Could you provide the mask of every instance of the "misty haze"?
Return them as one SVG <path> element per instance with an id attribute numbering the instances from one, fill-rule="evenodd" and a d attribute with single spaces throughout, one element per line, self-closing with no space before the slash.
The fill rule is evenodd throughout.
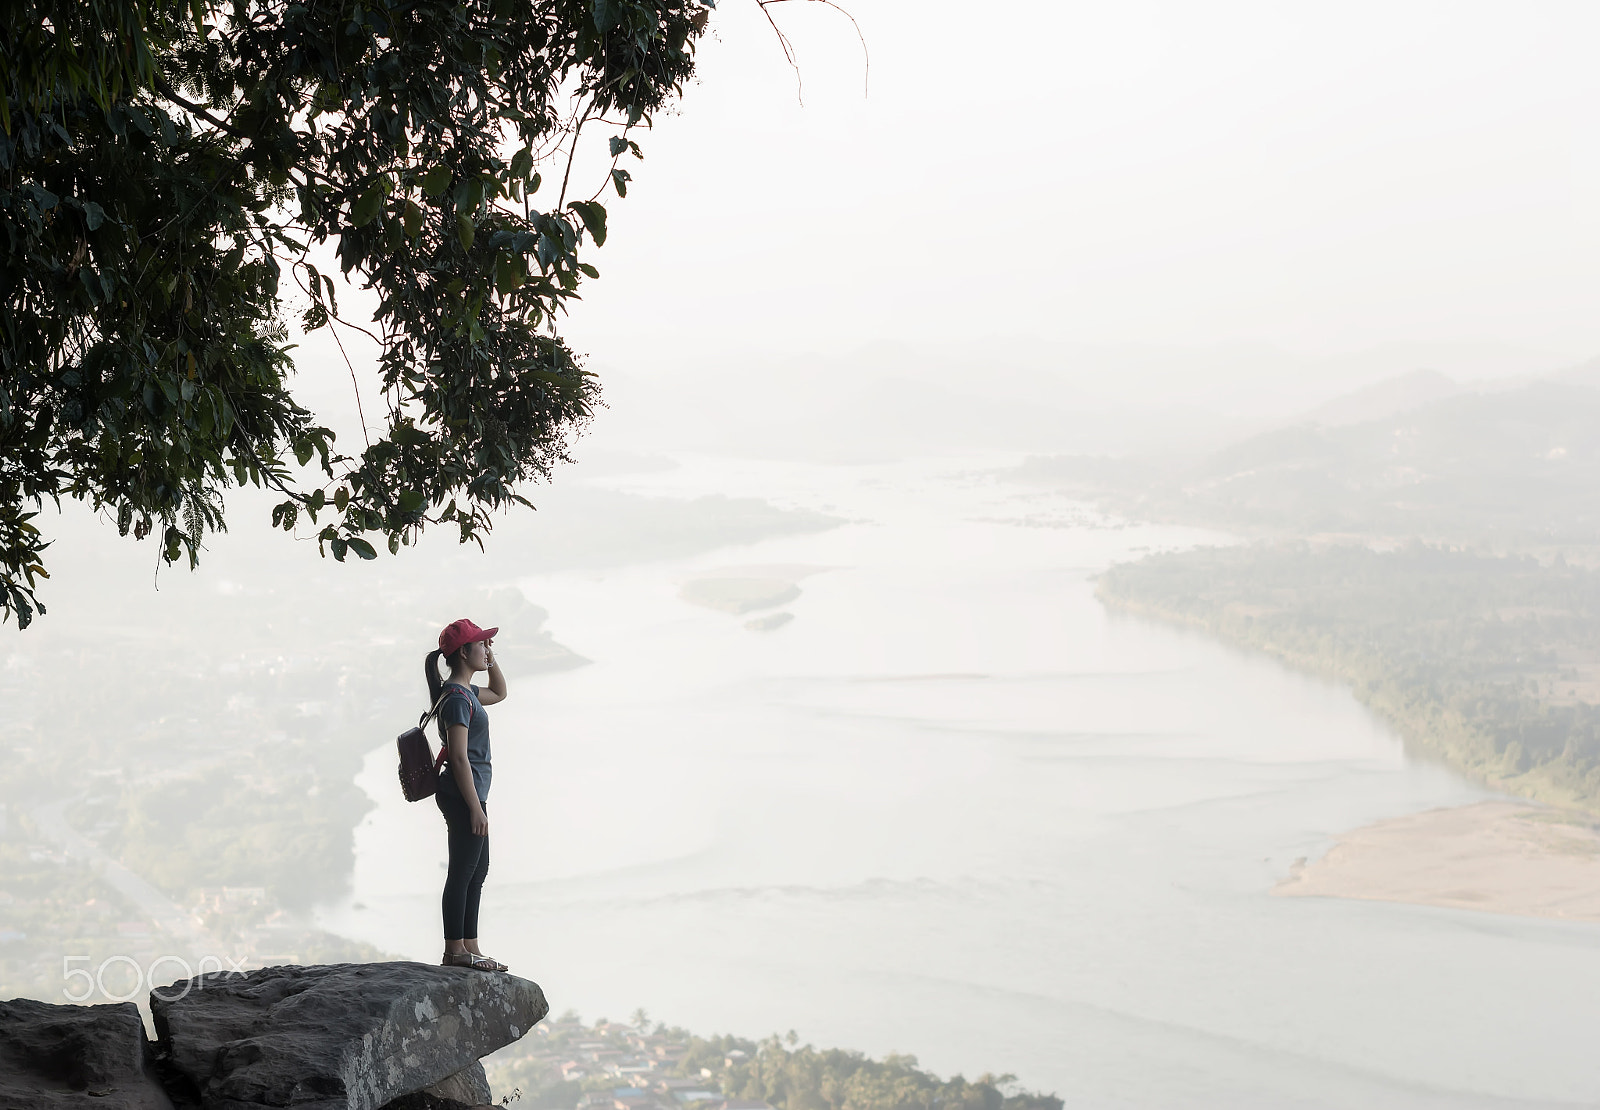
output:
<path id="1" fill-rule="evenodd" d="M 6 622 L 0 634 L 0 999 L 0 1105 L 202 1106 L 268 1106 L 226 1075 L 260 1045 L 234 1029 L 196 1051 L 149 992 L 195 977 L 197 996 L 276 968 L 437 965 L 449 857 L 443 796 L 409 803 L 396 780 L 396 738 L 430 708 L 422 662 L 459 617 L 493 633 L 494 669 L 470 678 L 493 725 L 493 789 L 484 806 L 494 852 L 481 895 L 482 948 L 511 969 L 428 967 L 446 990 L 540 990 L 550 1009 L 498 1039 L 416 1002 L 420 1036 L 466 1055 L 375 1093 L 301 1085 L 291 1105 L 414 1108 L 519 1103 L 541 1110 L 1045 1110 L 1079 1107 L 1549 1108 L 1600 1104 L 1590 1016 L 1600 989 L 1600 77 L 1591 5 L 1040 3 L 1010 5 L 612 0 L 582 6 L 576 38 L 645 10 L 687 61 L 648 110 L 563 108 L 525 165 L 507 115 L 503 168 L 437 178 L 382 166 L 350 187 L 348 227 L 317 238 L 300 177 L 260 187 L 305 245 L 272 292 L 288 392 L 327 429 L 273 440 L 279 471 L 235 445 L 216 461 L 218 527 L 189 485 L 167 517 L 115 483 L 153 458 L 162 434 L 68 432 L 80 382 L 117 380 L 90 357 L 117 296 L 70 287 L 85 327 L 44 357 L 28 353 L 47 303 L 27 277 L 56 224 L 0 201 L 12 235 L 0 429 Z M 147 1062 L 126 1082 L 36 1061 L 26 1001 L 140 1008 Z M 181 425 L 223 363 L 186 345 L 118 396 L 195 459 L 213 423 Z M 227 144 L 254 94 L 195 81 L 144 94 L 180 122 Z M 173 41 L 224 41 L 231 7 L 201 1 Z M 8 198 L 57 172 L 8 136 Z M 434 251 L 413 288 L 383 268 L 424 242 Z M 5 31 L 13 86 L 25 88 L 31 39 Z M 56 195 L 63 221 L 138 220 Z M 203 349 L 182 276 L 163 293 Z M 47 436 L 80 444 L 46 465 L 30 452 Z M 391 371 L 397 335 L 416 345 L 411 378 Z M 58 504 L 29 468 L 67 467 Z M 76 265 L 114 270 L 88 231 Z M 354 117 L 353 98 L 285 122 Z M 384 314 L 428 298 L 411 332 Z M 128 254 L 128 290 L 161 256 Z M 328 445 L 367 464 L 320 469 Z M 358 95 L 334 80 L 305 103 Z"/>

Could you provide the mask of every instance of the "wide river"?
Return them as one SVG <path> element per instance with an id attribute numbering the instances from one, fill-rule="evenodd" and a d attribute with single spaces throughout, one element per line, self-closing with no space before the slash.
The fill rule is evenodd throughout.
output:
<path id="1" fill-rule="evenodd" d="M 685 560 L 522 580 L 527 597 L 550 611 L 549 630 L 593 665 L 519 682 L 493 716 L 492 868 L 484 899 L 484 947 L 544 986 L 555 1010 L 619 1018 L 637 1009 L 697 1032 L 759 1036 L 792 1029 L 814 1044 L 912 1054 L 936 1073 L 1014 1072 L 1026 1087 L 1057 1091 L 1072 1107 L 1494 1107 L 1600 1104 L 1594 1018 L 1600 1003 L 1600 927 L 1394 904 L 1269 896 L 1298 857 L 1317 858 L 1339 833 L 1376 819 L 1484 798 L 1484 790 L 1403 753 L 1400 741 L 1341 689 L 1178 630 L 1107 613 L 1093 598 L 1093 575 L 1116 561 L 1224 537 L 1102 520 L 1055 496 L 998 481 L 974 459 L 847 467 L 687 459 L 671 471 L 612 480 L 620 488 L 672 497 L 722 493 L 826 510 L 852 523 Z M 368 757 L 361 782 L 379 805 L 358 831 L 354 896 L 323 914 L 328 927 L 422 959 L 435 959 L 443 835 L 436 811 L 400 800 L 388 744 Z M 807 569 L 790 623 L 774 631 L 747 631 L 744 617 L 692 605 L 679 596 L 685 580 L 775 566 Z"/>

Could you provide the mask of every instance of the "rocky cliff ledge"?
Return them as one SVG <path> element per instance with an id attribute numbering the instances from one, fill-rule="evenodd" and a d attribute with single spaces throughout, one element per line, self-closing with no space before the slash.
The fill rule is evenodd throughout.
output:
<path id="1" fill-rule="evenodd" d="M 134 1005 L 58 1006 L 23 999 L 0 1004 L 0 1110 L 41 1110 L 80 1105 L 91 1094 L 97 1110 L 251 1110 L 290 1107 L 300 1110 L 455 1110 L 491 1102 L 480 1058 L 522 1037 L 549 1012 L 539 985 L 514 976 L 412 963 L 378 963 L 306 967 L 289 966 L 202 976 L 153 991 L 150 998 L 158 1039 L 149 1043 Z"/>

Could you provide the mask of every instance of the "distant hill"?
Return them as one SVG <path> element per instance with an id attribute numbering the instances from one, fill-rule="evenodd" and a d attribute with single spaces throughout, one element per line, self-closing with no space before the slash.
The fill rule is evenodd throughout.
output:
<path id="1" fill-rule="evenodd" d="M 1195 462 L 1159 470 L 1139 461 L 1031 459 L 1018 476 L 1095 494 L 1111 508 L 1144 518 L 1173 519 L 1271 534 L 1310 535 L 1334 533 L 1511 546 L 1600 544 L 1600 389 L 1544 379 L 1503 393 L 1460 392 L 1377 419 L 1334 425 L 1306 423 L 1253 436 Z M 1406 386 L 1390 381 L 1376 393 L 1351 394 L 1345 412 L 1360 405 L 1397 402 L 1407 391 L 1441 387 L 1439 382 L 1418 379 Z"/>
<path id="2" fill-rule="evenodd" d="M 1593 388 L 1600 388 L 1600 358 L 1596 358 L 1549 376 L 1550 380 Z"/>
<path id="3" fill-rule="evenodd" d="M 1219 520 L 1307 532 L 1353 532 L 1463 540 L 1588 543 L 1600 541 L 1600 390 L 1548 381 L 1505 393 L 1457 395 L 1383 419 L 1334 428 L 1302 426 L 1255 437 L 1208 457 L 1186 477 L 1177 498 Z"/>
<path id="4" fill-rule="evenodd" d="M 1382 381 L 1331 400 L 1304 414 L 1304 422 L 1335 427 L 1380 420 L 1461 393 L 1462 386 L 1438 371 L 1423 369 Z"/>

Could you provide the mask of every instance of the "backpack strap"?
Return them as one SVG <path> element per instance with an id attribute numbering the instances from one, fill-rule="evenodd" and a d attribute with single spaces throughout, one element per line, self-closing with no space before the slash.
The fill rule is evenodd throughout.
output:
<path id="1" fill-rule="evenodd" d="M 455 683 L 446 683 L 444 689 L 432 708 L 420 717 L 418 723 L 419 728 L 424 727 L 429 720 L 437 715 L 445 702 L 454 692 L 467 697 L 469 712 L 469 723 L 475 715 L 474 699 L 468 695 L 469 691 Z"/>
<path id="2" fill-rule="evenodd" d="M 449 697 L 453 694 L 459 694 L 466 697 L 469 710 L 469 725 L 475 714 L 474 698 L 467 695 L 471 692 L 457 683 L 446 683 L 440 697 L 433 707 L 419 722 L 419 728 L 423 726 L 428 719 L 436 715 Z M 448 740 L 442 744 L 434 765 L 435 774 L 441 771 L 448 759 Z"/>
<path id="3" fill-rule="evenodd" d="M 445 693 L 441 698 L 441 706 L 444 698 L 452 692 L 461 693 L 467 700 L 469 711 L 469 724 L 475 716 L 475 700 L 469 688 L 457 683 L 447 683 Z M 451 686 L 455 687 L 454 692 L 447 688 Z"/>
<path id="4" fill-rule="evenodd" d="M 449 695 L 450 691 L 447 689 L 442 692 L 438 699 L 434 704 L 432 708 L 419 717 L 418 726 L 419 729 L 424 727 L 430 719 L 437 715 L 445 700 Z"/>

